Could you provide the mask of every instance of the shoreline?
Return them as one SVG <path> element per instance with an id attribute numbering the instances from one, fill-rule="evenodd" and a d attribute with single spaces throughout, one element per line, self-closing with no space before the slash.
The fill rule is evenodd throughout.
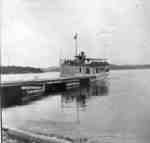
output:
<path id="1" fill-rule="evenodd" d="M 33 74 L 33 73 L 37 74 L 51 72 L 60 72 L 60 67 L 57 67 L 53 68 L 55 67 L 42 68 L 30 67 L 14 66 L 0 66 L 1 74 L 9 75 L 10 74 Z M 110 71 L 113 70 L 139 70 L 150 69 L 150 65 L 118 65 L 110 64 Z"/>
<path id="2" fill-rule="evenodd" d="M 20 72 L 12 73 L 1 73 L 1 75 L 11 75 L 14 74 L 12 75 L 23 74 L 39 74 L 51 72 L 49 73 L 58 72 L 60 71 L 46 71 L 44 72 L 30 72 L 18 73 Z M 123 70 L 150 70 L 150 68 L 112 68 L 114 69 L 110 69 L 110 71 L 114 71 Z"/>

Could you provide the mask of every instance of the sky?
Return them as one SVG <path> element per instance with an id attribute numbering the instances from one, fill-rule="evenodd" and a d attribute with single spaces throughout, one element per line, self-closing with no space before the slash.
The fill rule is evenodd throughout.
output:
<path id="1" fill-rule="evenodd" d="M 59 66 L 59 58 L 72 58 L 75 53 L 75 42 L 73 38 L 76 31 L 78 34 L 78 45 L 79 51 L 85 51 L 88 57 L 103 58 L 107 58 L 111 63 L 118 64 L 150 64 L 150 0 L 2 0 L 2 18 L 1 23 L 2 27 L 1 52 L 2 65 L 7 65 L 30 66 L 40 67 Z"/>

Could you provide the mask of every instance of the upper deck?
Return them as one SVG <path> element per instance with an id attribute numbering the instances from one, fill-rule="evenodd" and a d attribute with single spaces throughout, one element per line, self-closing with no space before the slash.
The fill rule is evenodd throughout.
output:
<path id="1" fill-rule="evenodd" d="M 65 60 L 60 64 L 64 65 L 77 66 L 81 66 L 96 67 L 102 67 L 109 66 L 109 64 L 107 60 L 108 59 L 103 59 L 91 58 L 87 58 L 84 52 L 82 52 L 78 55 L 74 57 L 76 58 L 72 60 Z"/>

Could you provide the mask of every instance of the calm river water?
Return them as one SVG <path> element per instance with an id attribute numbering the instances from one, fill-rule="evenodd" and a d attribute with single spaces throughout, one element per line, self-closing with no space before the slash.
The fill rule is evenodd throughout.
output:
<path id="1" fill-rule="evenodd" d="M 15 128 L 18 128 L 29 131 L 47 135 L 54 134 L 74 138 L 86 137 L 90 140 L 93 140 L 102 143 L 150 143 L 150 70 L 121 70 L 119 71 L 111 71 L 107 79 L 108 80 L 103 81 L 98 84 L 87 87 L 80 88 L 71 90 L 65 92 L 47 96 L 39 100 L 30 103 L 26 105 L 21 105 L 3 109 L 2 113 L 2 117 L 3 125 Z M 51 73 L 47 73 L 44 75 L 36 75 L 36 78 L 44 78 L 49 77 Z M 13 80 L 13 74 L 10 78 L 3 77 L 3 80 Z M 22 76 L 23 80 L 27 76 L 26 80 L 29 78 L 29 75 Z M 50 77 L 58 76 L 58 72 L 53 75 Z M 16 74 L 14 78 L 21 80 Z M 34 77 L 30 75 L 30 77 Z"/>

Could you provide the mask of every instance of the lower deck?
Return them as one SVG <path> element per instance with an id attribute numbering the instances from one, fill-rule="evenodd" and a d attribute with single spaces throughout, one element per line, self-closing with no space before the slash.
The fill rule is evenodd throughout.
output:
<path id="1" fill-rule="evenodd" d="M 94 75 L 96 76 L 102 73 L 105 73 L 109 71 L 109 68 L 107 66 L 103 67 L 99 66 L 98 68 L 98 66 L 94 67 L 86 66 L 68 65 L 63 64 L 62 66 L 61 64 L 61 69 L 60 73 L 61 71 L 61 76 L 68 76 L 83 75 Z"/>

